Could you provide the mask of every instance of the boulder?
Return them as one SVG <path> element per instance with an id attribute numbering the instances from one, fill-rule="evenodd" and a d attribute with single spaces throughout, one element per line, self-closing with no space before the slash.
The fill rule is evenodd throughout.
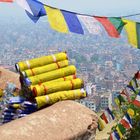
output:
<path id="1" fill-rule="evenodd" d="M 27 116 L 13 121 L 4 125 L 0 126 L 0 139 L 3 140 L 12 140 L 10 139 L 19 140 L 94 140 L 97 126 L 97 120 L 98 122 L 97 116 L 95 113 L 86 107 L 74 101 L 61 101 L 49 107 L 43 109 Z"/>
<path id="2" fill-rule="evenodd" d="M 19 75 L 19 74 L 13 72 L 7 69 L 5 69 L 2 67 L 0 67 L 0 88 L 5 89 L 7 83 L 10 82 L 14 83 L 18 88 L 20 88 Z"/>

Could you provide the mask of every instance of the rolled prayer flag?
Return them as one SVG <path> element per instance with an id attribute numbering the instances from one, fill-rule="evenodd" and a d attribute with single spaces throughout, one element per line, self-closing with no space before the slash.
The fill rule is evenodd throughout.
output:
<path id="1" fill-rule="evenodd" d="M 68 76 L 60 78 L 46 82 L 45 82 L 41 84 L 47 85 L 57 82 L 59 82 L 71 80 L 76 79 L 76 75 L 72 75 Z M 38 85 L 32 85 L 29 87 L 31 91 L 32 90 L 33 90 L 34 87 Z"/>
<path id="2" fill-rule="evenodd" d="M 39 67 L 38 67 L 31 69 L 26 70 L 21 73 L 25 76 L 23 77 L 28 77 L 33 76 L 44 73 L 54 70 L 68 66 L 68 60 L 65 60 L 61 61 L 54 63 L 46 65 Z"/>
<path id="3" fill-rule="evenodd" d="M 29 69 L 36 68 L 34 67 L 38 67 L 50 64 L 56 62 L 64 60 L 68 59 L 67 58 L 67 54 L 65 52 L 61 52 L 61 53 L 54 54 L 46 56 L 38 57 L 40 58 L 35 58 L 30 60 L 19 62 L 15 64 L 16 70 L 19 72 Z"/>
<path id="4" fill-rule="evenodd" d="M 86 91 L 82 89 L 77 89 L 75 90 L 63 91 L 57 92 L 44 96 L 40 96 L 35 98 L 35 99 L 37 103 L 38 108 L 40 108 L 44 106 L 53 104 L 59 101 L 68 100 L 73 100 L 82 98 L 86 97 Z"/>
<path id="5" fill-rule="evenodd" d="M 76 67 L 74 65 L 70 65 L 72 66 L 69 66 L 59 69 L 45 73 L 37 75 L 30 77 L 29 77 L 24 80 L 26 85 L 28 86 L 33 85 L 39 84 L 52 80 L 60 78 L 66 76 L 71 75 L 76 73 Z"/>
<path id="6" fill-rule="evenodd" d="M 59 91 L 63 91 L 68 90 L 78 89 L 83 87 L 83 81 L 81 79 L 77 78 L 77 79 L 67 81 L 57 82 L 50 84 L 45 85 L 45 84 L 38 85 L 33 88 L 33 93 L 35 97 L 38 96 L 40 96 L 48 94 Z"/>

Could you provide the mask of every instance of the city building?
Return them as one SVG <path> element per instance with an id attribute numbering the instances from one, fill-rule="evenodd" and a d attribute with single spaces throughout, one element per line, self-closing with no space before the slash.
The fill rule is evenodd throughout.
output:
<path id="1" fill-rule="evenodd" d="M 111 93 L 108 93 L 101 95 L 100 105 L 101 109 L 104 109 L 108 107 L 111 109 L 112 107 L 112 94 Z"/>

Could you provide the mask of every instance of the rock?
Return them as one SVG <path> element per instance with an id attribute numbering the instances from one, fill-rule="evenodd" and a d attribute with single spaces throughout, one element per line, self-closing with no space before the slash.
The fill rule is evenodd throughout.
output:
<path id="1" fill-rule="evenodd" d="M 1 140 L 12 140 L 10 139 L 19 140 L 94 140 L 97 126 L 97 120 L 98 122 L 97 116 L 94 112 L 82 105 L 74 101 L 63 101 L 55 104 L 47 108 L 41 110 L 25 117 L 18 119 L 4 125 L 0 126 L 0 134 Z"/>
<path id="2" fill-rule="evenodd" d="M 5 89 L 7 82 L 11 82 L 15 84 L 18 88 L 20 87 L 19 76 L 20 75 L 8 70 L 1 67 L 0 68 L 0 88 Z"/>

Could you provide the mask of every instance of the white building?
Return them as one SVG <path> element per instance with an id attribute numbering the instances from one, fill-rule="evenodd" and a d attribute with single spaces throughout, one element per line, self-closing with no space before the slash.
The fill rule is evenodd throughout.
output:
<path id="1" fill-rule="evenodd" d="M 96 111 L 96 104 L 94 100 L 88 100 L 90 99 L 86 100 L 80 100 L 80 103 L 84 105 L 93 111 Z"/>
<path id="2" fill-rule="evenodd" d="M 104 109 L 108 107 L 111 109 L 112 109 L 112 94 L 111 93 L 109 94 L 105 93 L 107 94 L 101 95 L 100 106 L 103 110 Z"/>

